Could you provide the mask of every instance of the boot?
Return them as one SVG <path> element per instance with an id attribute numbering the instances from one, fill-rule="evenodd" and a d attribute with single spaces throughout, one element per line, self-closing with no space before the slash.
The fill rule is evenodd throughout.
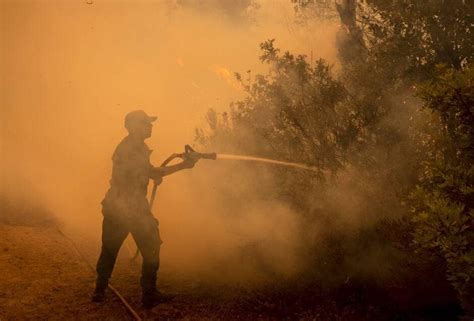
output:
<path id="1" fill-rule="evenodd" d="M 105 291 L 108 285 L 108 280 L 105 280 L 98 278 L 96 282 L 96 285 L 95 290 L 92 296 L 92 302 L 103 302 L 105 298 Z"/>
<path id="2" fill-rule="evenodd" d="M 144 290 L 142 294 L 142 300 L 143 306 L 145 309 L 149 309 L 161 303 L 165 303 L 168 302 L 174 298 L 174 296 L 169 294 L 166 294 L 162 293 L 155 289 L 152 289 L 148 290 Z"/>

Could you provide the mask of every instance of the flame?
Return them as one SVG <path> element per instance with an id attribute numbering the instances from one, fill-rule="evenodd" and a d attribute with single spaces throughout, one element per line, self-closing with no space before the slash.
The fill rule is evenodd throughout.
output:
<path id="1" fill-rule="evenodd" d="M 213 69 L 214 73 L 221 79 L 225 81 L 233 88 L 237 90 L 242 90 L 242 86 L 240 82 L 234 77 L 233 73 L 229 71 L 226 67 L 215 65 Z"/>

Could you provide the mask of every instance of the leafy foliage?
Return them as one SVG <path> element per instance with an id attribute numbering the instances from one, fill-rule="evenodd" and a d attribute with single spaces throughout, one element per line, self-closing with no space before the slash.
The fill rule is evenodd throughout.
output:
<path id="1" fill-rule="evenodd" d="M 334 171 L 342 166 L 351 143 L 357 138 L 357 120 L 348 108 L 347 96 L 344 86 L 333 77 L 330 66 L 322 60 L 317 61 L 314 66 L 309 65 L 304 56 L 295 56 L 287 52 L 282 55 L 274 46 L 274 42 L 271 40 L 262 44 L 262 62 L 270 64 L 272 68 L 268 75 L 257 75 L 251 84 L 246 85 L 242 82 L 249 96 L 245 100 L 234 103 L 231 107 L 230 115 L 223 114 L 220 124 L 216 115 L 212 110 L 208 115 L 210 127 L 214 132 L 227 133 L 226 142 L 230 139 L 242 150 L 249 153 L 289 160 L 297 160 L 316 167 L 323 171 L 328 170 Z M 206 138 L 215 140 L 219 135 Z M 244 137 L 250 133 L 251 139 Z M 238 79 L 243 78 L 237 74 Z"/>
<path id="2" fill-rule="evenodd" d="M 458 292 L 465 310 L 474 313 L 473 306 L 471 302 L 474 295 L 474 144 L 474 121 L 473 117 L 474 95 L 474 74 L 471 68 L 467 68 L 463 71 L 456 71 L 452 69 L 439 68 L 439 76 L 421 89 L 420 94 L 423 98 L 426 107 L 433 112 L 439 125 L 437 133 L 427 133 L 419 143 L 427 151 L 419 186 L 411 194 L 416 229 L 414 235 L 414 242 L 421 247 L 433 250 L 447 262 L 447 278 Z"/>
<path id="3" fill-rule="evenodd" d="M 209 131 L 197 130 L 197 141 L 215 149 L 305 163 L 320 169 L 317 177 L 280 170 L 274 172 L 279 190 L 277 197 L 290 203 L 304 218 L 308 235 L 315 225 L 327 227 L 318 242 L 318 251 L 308 245 L 308 256 L 327 263 L 328 271 L 337 268 L 340 273 L 355 273 L 348 266 L 358 257 L 369 257 L 367 249 L 375 244 L 398 258 L 385 260 L 387 265 L 404 263 L 415 265 L 423 259 L 409 255 L 414 248 L 422 255 L 428 252 L 439 257 L 435 265 L 446 266 L 446 277 L 456 290 L 466 312 L 474 314 L 470 300 L 473 296 L 473 246 L 474 136 L 472 47 L 473 3 L 468 1 L 442 1 L 340 0 L 331 9 L 340 16 L 342 27 L 338 40 L 341 69 L 338 74 L 322 59 L 311 65 L 304 56 L 280 52 L 272 40 L 263 43 L 261 60 L 271 67 L 268 75 L 258 75 L 243 82 L 241 74 L 235 74 L 248 94 L 244 100 L 233 103 L 228 113 L 219 114 L 212 110 L 208 112 Z M 332 17 L 330 2 L 321 0 L 293 1 L 301 19 L 317 16 Z M 341 229 L 345 212 L 362 214 L 362 225 L 354 230 Z M 359 209 L 344 208 L 331 194 L 342 194 L 357 199 Z M 321 15 L 307 15 L 310 9 L 322 10 Z M 315 242 L 308 237 L 308 243 Z"/>

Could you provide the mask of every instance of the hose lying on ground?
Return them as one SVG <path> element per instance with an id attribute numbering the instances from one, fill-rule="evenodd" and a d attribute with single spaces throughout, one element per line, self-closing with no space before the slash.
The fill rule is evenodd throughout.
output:
<path id="1" fill-rule="evenodd" d="M 118 290 L 109 283 L 108 288 L 118 297 L 129 313 L 133 316 L 136 321 L 142 321 L 142 319 L 138 314 L 131 306 L 127 301 L 120 293 Z M 95 270 L 94 268 L 78 248 L 74 241 L 69 237 L 55 224 L 55 226 L 58 232 L 66 239 L 70 242 L 80 258 L 84 261 L 94 274 L 95 274 Z"/>

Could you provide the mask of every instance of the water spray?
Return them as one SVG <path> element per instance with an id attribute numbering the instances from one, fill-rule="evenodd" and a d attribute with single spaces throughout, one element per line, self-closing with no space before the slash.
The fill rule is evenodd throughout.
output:
<path id="1" fill-rule="evenodd" d="M 320 172 L 317 168 L 306 165 L 300 163 L 288 162 L 276 160 L 265 158 L 248 156 L 238 155 L 225 154 L 209 153 L 203 153 L 197 152 L 189 145 L 185 145 L 185 149 L 184 153 L 177 153 L 173 154 L 164 161 L 160 166 L 163 167 L 173 160 L 177 158 L 186 159 L 190 159 L 194 161 L 197 161 L 201 159 L 216 160 L 237 160 L 244 161 L 261 162 L 271 164 L 296 168 L 316 172 Z M 160 183 L 155 182 L 153 188 L 150 200 L 150 207 L 152 207 L 155 199 L 157 187 Z"/>
<path id="2" fill-rule="evenodd" d="M 300 163 L 282 161 L 266 158 L 250 156 L 227 154 L 207 153 L 203 153 L 197 152 L 189 145 L 185 145 L 185 152 L 177 154 L 172 154 L 169 158 L 165 160 L 161 166 L 165 166 L 171 161 L 176 158 L 189 159 L 196 161 L 201 159 L 216 160 L 236 160 L 243 161 L 260 162 L 277 165 L 284 166 L 292 167 L 315 172 L 319 172 L 319 169 L 315 167 Z"/>
<path id="3" fill-rule="evenodd" d="M 220 160 L 238 160 L 247 161 L 260 162 L 278 165 L 292 167 L 316 172 L 320 171 L 317 168 L 303 164 L 300 163 L 288 162 L 276 160 L 266 158 L 247 156 L 240 155 L 222 154 L 216 154 L 216 158 Z"/>

